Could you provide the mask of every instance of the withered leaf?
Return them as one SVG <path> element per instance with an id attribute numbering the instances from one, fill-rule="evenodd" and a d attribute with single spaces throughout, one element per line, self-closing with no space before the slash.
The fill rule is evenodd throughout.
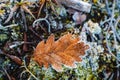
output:
<path id="1" fill-rule="evenodd" d="M 48 68 L 50 64 L 52 67 L 52 68 L 59 72 L 63 71 L 62 70 L 62 65 L 64 65 L 71 68 L 75 68 L 76 66 L 76 62 L 80 62 L 81 60 L 80 56 L 83 55 L 84 55 L 85 51 L 86 50 L 90 47 L 83 42 L 80 42 L 80 38 L 78 37 L 73 36 L 73 35 L 69 33 L 61 37 L 56 41 L 54 41 L 54 36 L 55 35 L 51 34 L 46 41 L 45 43 L 45 41 L 41 41 L 37 46 L 33 55 L 34 55 L 34 60 L 41 66 L 45 66 L 43 67 Z"/>
<path id="2" fill-rule="evenodd" d="M 3 55 L 5 55 L 11 59 L 13 61 L 19 65 L 22 65 L 22 60 L 18 57 L 13 55 L 5 54 Z"/>

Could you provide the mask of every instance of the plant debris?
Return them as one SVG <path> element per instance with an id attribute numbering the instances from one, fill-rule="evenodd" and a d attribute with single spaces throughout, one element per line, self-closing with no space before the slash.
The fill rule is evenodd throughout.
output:
<path id="1" fill-rule="evenodd" d="M 44 67 L 48 68 L 49 64 L 51 64 L 51 65 L 56 71 L 61 72 L 62 70 L 62 64 L 63 64 L 69 67 L 74 68 L 76 67 L 75 62 L 80 62 L 81 60 L 80 56 L 84 54 L 86 49 L 88 49 L 88 47 L 86 44 L 85 46 L 83 42 L 78 42 L 80 41 L 79 38 L 76 38 L 71 35 L 73 34 L 67 34 L 63 36 L 59 39 L 60 40 L 54 41 L 54 35 L 50 35 L 50 37 L 46 40 L 46 44 L 44 41 L 41 41 L 38 45 L 35 50 L 34 56 L 34 60 L 40 64 L 38 65 L 42 66 L 43 63 Z"/>
<path id="2" fill-rule="evenodd" d="M 0 0 L 0 65 L 0 80 L 119 80 L 120 78 L 120 4 L 120 0 Z"/>

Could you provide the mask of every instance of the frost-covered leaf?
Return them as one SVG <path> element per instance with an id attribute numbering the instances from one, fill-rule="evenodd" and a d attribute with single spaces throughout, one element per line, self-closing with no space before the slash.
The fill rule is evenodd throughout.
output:
<path id="1" fill-rule="evenodd" d="M 87 44 L 86 46 L 84 42 L 80 42 L 80 41 L 79 37 L 75 37 L 71 34 L 67 34 L 61 37 L 60 38 L 59 40 L 55 41 L 54 40 L 54 36 L 53 34 L 47 39 L 46 43 L 43 41 L 40 42 L 37 46 L 34 53 L 34 59 L 41 67 L 42 65 L 47 68 L 48 68 L 51 63 L 52 68 L 59 72 L 63 71 L 62 70 L 62 65 L 64 65 L 71 68 L 75 68 L 76 66 L 75 62 L 81 62 L 81 60 L 80 56 L 83 55 L 84 55 L 85 51 L 85 50 L 89 48 Z"/>

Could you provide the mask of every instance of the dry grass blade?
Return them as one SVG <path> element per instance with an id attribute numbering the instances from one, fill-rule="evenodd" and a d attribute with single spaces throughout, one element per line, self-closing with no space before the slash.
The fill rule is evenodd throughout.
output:
<path id="1" fill-rule="evenodd" d="M 45 3 L 45 0 L 40 0 L 39 4 L 41 4 L 40 9 L 39 7 L 39 11 L 37 17 L 38 19 L 39 15 L 40 17 L 41 11 Z"/>
<path id="2" fill-rule="evenodd" d="M 22 5 L 21 8 L 25 10 L 24 11 L 29 13 L 35 20 L 36 18 L 35 17 L 29 9 L 24 5 Z"/>

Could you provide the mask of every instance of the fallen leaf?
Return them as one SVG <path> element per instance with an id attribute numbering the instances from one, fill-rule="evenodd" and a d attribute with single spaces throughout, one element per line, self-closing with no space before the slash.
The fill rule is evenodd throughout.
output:
<path id="1" fill-rule="evenodd" d="M 44 66 L 46 68 L 50 67 L 48 66 L 51 65 L 53 69 L 54 69 L 58 72 L 64 71 L 62 69 L 62 65 L 64 65 L 71 68 L 75 68 L 77 66 L 76 63 L 76 62 L 80 62 L 81 60 L 80 56 L 83 55 L 84 55 L 85 51 L 86 50 L 90 47 L 83 42 L 80 42 L 80 38 L 78 37 L 73 36 L 73 35 L 69 33 L 61 37 L 56 41 L 54 41 L 54 35 L 52 34 L 50 35 L 46 41 L 46 43 L 44 40 L 40 42 L 37 46 L 33 55 L 34 55 L 34 59 L 40 66 Z"/>
<path id="2" fill-rule="evenodd" d="M 20 65 L 22 65 L 22 60 L 18 57 L 13 55 L 5 54 L 5 55 L 11 59 L 11 60 Z"/>

